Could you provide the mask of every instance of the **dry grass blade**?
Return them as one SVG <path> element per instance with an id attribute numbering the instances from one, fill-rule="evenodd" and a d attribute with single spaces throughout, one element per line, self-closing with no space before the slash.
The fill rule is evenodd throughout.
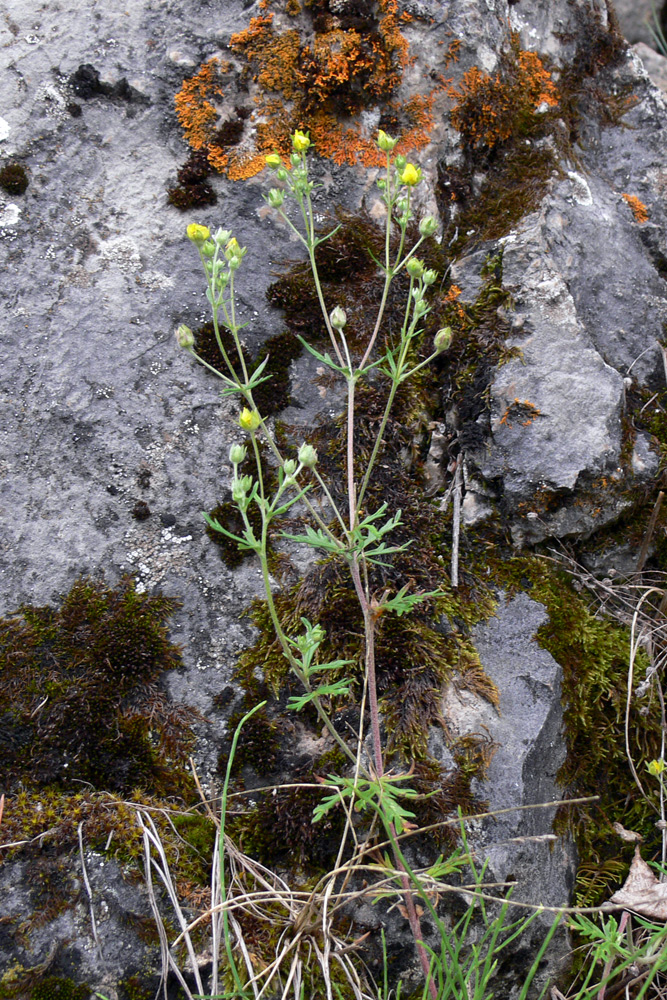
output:
<path id="1" fill-rule="evenodd" d="M 188 1000 L 193 1000 L 193 995 L 179 968 L 170 948 L 167 934 L 159 908 L 152 875 L 155 870 L 167 892 L 173 910 L 183 935 L 197 992 L 200 996 L 205 993 L 191 937 L 187 930 L 187 922 L 183 913 L 171 875 L 167 858 L 157 830 L 149 814 L 137 811 L 137 819 L 142 832 L 144 844 L 146 881 L 151 906 L 158 930 L 161 948 L 163 987 L 166 999 L 167 993 L 167 971 L 173 971 L 180 983 Z M 154 856 L 153 851 L 157 854 L 157 861 Z"/>

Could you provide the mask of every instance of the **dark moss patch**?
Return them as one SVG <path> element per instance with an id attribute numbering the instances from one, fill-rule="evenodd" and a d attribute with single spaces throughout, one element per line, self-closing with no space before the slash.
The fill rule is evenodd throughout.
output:
<path id="1" fill-rule="evenodd" d="M 285 331 L 266 340 L 254 359 L 242 348 L 243 361 L 250 377 L 268 355 L 269 360 L 263 374 L 269 379 L 260 383 L 253 391 L 253 397 L 260 413 L 265 417 L 272 416 L 290 405 L 290 382 L 289 371 L 291 363 L 299 357 L 302 351 L 302 346 L 297 337 L 291 331 Z M 220 351 L 213 324 L 209 321 L 196 331 L 194 349 L 197 355 L 221 373 L 229 376 L 229 370 Z M 220 326 L 219 333 L 223 347 L 238 376 L 243 377 L 238 351 L 232 336 L 226 328 Z"/>
<path id="2" fill-rule="evenodd" d="M 205 182 L 179 186 L 169 189 L 167 195 L 168 203 L 181 211 L 188 211 L 195 208 L 200 208 L 217 204 L 217 196 L 210 185 Z"/>
<path id="3" fill-rule="evenodd" d="M 17 781 L 70 788 L 73 782 L 87 782 L 97 788 L 128 792 L 137 788 L 171 792 L 183 787 L 182 760 L 191 737 L 187 713 L 170 704 L 155 685 L 163 672 L 180 666 L 180 652 L 167 638 L 166 622 L 179 603 L 171 598 L 138 594 L 129 579 L 113 590 L 93 580 L 78 580 L 58 607 L 22 606 L 15 615 L 0 621 L 0 660 L 3 678 L 0 707 L 9 735 L 3 758 L 3 781 L 10 790 Z"/>
<path id="4" fill-rule="evenodd" d="M 140 521 L 145 521 L 151 516 L 151 512 L 150 508 L 146 502 L 141 500 L 139 500 L 134 503 L 131 514 L 134 519 Z"/>
<path id="5" fill-rule="evenodd" d="M 220 557 L 228 568 L 234 569 L 241 565 L 244 560 L 254 555 L 253 551 L 240 549 L 237 543 L 209 525 L 206 529 L 206 534 L 219 549 Z M 209 517 L 218 522 L 222 527 L 236 535 L 241 536 L 245 530 L 245 526 L 238 508 L 234 502 L 228 501 L 218 505 L 208 512 Z M 251 505 L 247 513 L 250 522 L 256 537 L 260 537 L 262 528 L 261 513 L 255 505 Z"/>
<path id="6" fill-rule="evenodd" d="M 267 865 L 285 864 L 307 866 L 309 873 L 329 871 L 335 863 L 344 824 L 343 810 L 330 812 L 320 823 L 313 823 L 313 811 L 322 799 L 322 790 L 298 787 L 277 790 L 275 794 L 265 795 L 257 806 L 244 815 L 234 817 L 230 823 L 230 833 L 237 841 L 243 850 Z"/>
<path id="7" fill-rule="evenodd" d="M 91 991 L 87 984 L 77 984 L 72 979 L 64 977 L 46 976 L 33 989 L 30 995 L 30 1000 L 88 1000 Z"/>
<path id="8" fill-rule="evenodd" d="M 182 165 L 177 174 L 178 186 L 168 189 L 168 203 L 183 211 L 190 209 L 216 204 L 218 198 L 207 180 L 212 171 L 205 153 L 200 151 L 193 151 L 186 162 Z"/>
<path id="9" fill-rule="evenodd" d="M 10 163 L 0 168 L 0 187 L 8 193 L 14 195 L 22 195 L 26 190 L 29 185 L 29 180 L 28 175 L 24 167 L 18 163 Z"/>

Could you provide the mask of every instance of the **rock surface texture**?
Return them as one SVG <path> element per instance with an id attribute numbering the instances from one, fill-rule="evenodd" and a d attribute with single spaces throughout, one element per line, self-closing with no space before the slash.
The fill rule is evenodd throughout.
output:
<path id="1" fill-rule="evenodd" d="M 241 181 L 213 172 L 205 178 L 218 203 L 181 212 L 166 197 L 190 153 L 174 112 L 174 94 L 210 58 L 234 59 L 229 40 L 262 13 L 257 2 L 186 0 L 31 5 L 7 0 L 0 30 L 0 168 L 19 164 L 29 181 L 0 188 L 3 317 L 0 386 L 0 613 L 56 603 L 80 576 L 104 577 L 111 586 L 130 575 L 139 593 L 162 592 L 182 603 L 171 619 L 171 637 L 182 649 L 183 667 L 165 677 L 163 696 L 198 713 L 191 750 L 206 790 L 218 792 L 217 766 L 230 714 L 245 705 L 233 670 L 257 634 L 245 612 L 262 587 L 252 560 L 228 569 L 207 534 L 201 514 L 229 499 L 229 448 L 238 438 L 238 405 L 173 342 L 180 322 L 197 329 L 209 319 L 202 274 L 184 227 L 191 220 L 231 229 L 249 249 L 239 276 L 239 308 L 250 353 L 284 328 L 282 312 L 268 304 L 265 291 L 300 249 L 261 199 L 269 184 L 261 173 Z M 436 419 L 441 430 L 440 481 L 448 485 L 453 459 L 462 456 L 464 538 L 496 524 L 515 550 L 545 542 L 595 539 L 657 492 L 662 474 L 656 427 L 663 414 L 667 309 L 667 100 L 616 30 L 613 9 L 602 0 L 397 0 L 411 56 L 396 100 L 430 96 L 429 137 L 416 156 L 425 176 L 415 195 L 418 210 L 438 212 L 459 305 L 474 307 L 489 279 L 481 272 L 489 259 L 496 261 L 493 321 L 503 330 L 504 353 L 476 365 L 480 405 L 471 413 L 448 395 L 455 376 L 444 380 Z M 135 1000 L 159 983 L 159 947 L 145 928 L 150 913 L 132 856 L 77 845 L 77 817 L 66 853 L 34 837 L 28 856 L 9 851 L 0 876 L 0 996 L 31 999 L 41 976 L 69 978 L 115 1000 Z M 487 583 L 499 593 L 495 614 L 469 628 L 452 616 L 447 634 L 467 630 L 483 669 L 498 691 L 498 706 L 454 683 L 440 691 L 442 721 L 456 739 L 484 732 L 496 751 L 472 791 L 494 809 L 556 800 L 563 795 L 556 776 L 565 756 L 559 664 L 533 639 L 547 612 L 523 593 L 506 599 L 490 556 Z M 541 71 L 570 87 L 566 102 L 534 106 L 523 144 L 540 157 L 540 176 L 525 194 L 526 211 L 488 232 L 471 220 L 473 203 L 510 176 L 498 172 L 507 136 L 484 151 L 451 117 L 473 68 L 505 80 L 502 52 L 538 53 Z M 518 872 L 519 894 L 534 903 L 567 903 L 576 862 L 571 842 L 511 845 L 512 838 L 550 834 L 552 810 L 513 815 L 475 833 L 498 881 Z M 381 218 L 380 196 L 367 169 L 322 157 L 317 163 L 317 211 L 343 208 Z M 298 441 L 320 419 L 331 423 L 341 407 L 336 391 L 318 383 L 315 362 L 303 356 L 291 363 L 289 405 L 283 414 Z M 430 745 L 444 772 L 454 763 L 451 749 L 433 724 Z M 234 99 L 251 108 L 258 86 L 238 72 Z M 7 787 L 4 825 L 26 807 L 17 787 Z M 0 715 L 0 792 L 3 788 L 2 746 L 23 737 Z M 375 104 L 361 115 L 370 134 L 385 121 Z M 354 3 L 327 1 L 327 15 L 345 17 Z M 310 567 L 293 552 L 293 580 Z M 49 904 L 35 872 L 48 868 Z M 89 919 L 91 906 L 103 944 L 97 947 Z M 615 564 L 612 554 L 596 563 L 601 575 Z M 503 997 L 518 995 L 511 974 Z M 460 43 L 453 58 L 444 60 L 453 39 Z M 191 891 L 192 912 L 205 904 Z M 539 114 L 552 124 L 537 134 Z"/>

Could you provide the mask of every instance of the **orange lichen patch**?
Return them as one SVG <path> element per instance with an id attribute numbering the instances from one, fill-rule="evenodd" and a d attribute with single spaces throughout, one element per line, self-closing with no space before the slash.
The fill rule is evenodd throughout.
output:
<path id="1" fill-rule="evenodd" d="M 621 195 L 631 209 L 636 222 L 641 224 L 647 222 L 649 218 L 649 214 L 646 207 L 637 196 L 624 193 Z"/>
<path id="2" fill-rule="evenodd" d="M 538 110 L 545 105 L 549 108 L 558 105 L 558 92 L 554 82 L 537 54 L 519 49 L 517 37 L 512 37 L 512 53 L 515 58 L 505 57 L 500 71 L 494 77 L 474 67 L 466 72 L 458 88 L 451 88 L 450 93 L 458 102 L 451 113 L 452 124 L 461 132 L 465 143 L 471 147 L 484 146 L 490 149 L 519 132 L 529 132 Z"/>
<path id="3" fill-rule="evenodd" d="M 213 139 L 218 118 L 218 112 L 212 101 L 223 96 L 222 84 L 224 72 L 229 69 L 229 65 L 214 57 L 206 62 L 195 76 L 185 81 L 181 89 L 175 98 L 176 111 L 179 122 L 184 130 L 186 140 L 196 150 L 202 149 Z"/>
<path id="4" fill-rule="evenodd" d="M 525 427 L 529 426 L 537 417 L 541 415 L 541 411 L 533 404 L 527 400 L 522 401 L 516 398 L 507 407 L 498 424 L 505 425 L 510 428 L 513 426 L 510 417 L 519 421 L 520 425 Z"/>
<path id="5" fill-rule="evenodd" d="M 466 315 L 464 307 L 458 300 L 462 293 L 461 288 L 453 283 L 448 290 L 445 296 L 441 298 L 443 305 L 448 305 L 453 308 L 454 317 L 460 322 L 464 322 Z"/>
<path id="6" fill-rule="evenodd" d="M 374 10 L 363 17 L 331 13 L 328 0 L 261 0 L 259 16 L 253 17 L 246 29 L 231 36 L 230 49 L 243 60 L 241 79 L 255 85 L 254 109 L 242 140 L 233 145 L 216 132 L 223 86 L 221 65 L 212 60 L 184 85 L 176 100 L 178 116 L 187 140 L 198 149 L 206 149 L 211 166 L 233 178 L 248 177 L 262 169 L 261 154 L 276 152 L 287 158 L 291 149 L 290 135 L 297 129 L 308 129 L 318 153 L 339 163 L 381 165 L 385 160 L 358 116 L 371 105 L 386 107 L 401 82 L 404 69 L 409 63 L 408 43 L 401 31 L 397 0 L 378 0 Z M 433 94 L 413 96 L 395 115 L 401 126 L 390 133 L 400 139 L 396 151 L 406 154 L 425 145 L 434 123 Z M 299 20 L 300 29 L 279 30 L 274 19 L 277 9 Z"/>

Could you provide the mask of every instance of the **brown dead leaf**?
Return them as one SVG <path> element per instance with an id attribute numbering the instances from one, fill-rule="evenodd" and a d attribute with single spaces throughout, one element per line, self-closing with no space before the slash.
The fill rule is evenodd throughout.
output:
<path id="1" fill-rule="evenodd" d="M 613 822 L 613 830 L 618 834 L 623 841 L 631 843 L 639 843 L 643 841 L 643 837 L 637 832 L 626 829 L 618 822 Z"/>
<path id="2" fill-rule="evenodd" d="M 663 922 L 667 922 L 667 884 L 660 883 L 649 866 L 641 857 L 639 846 L 637 846 L 627 879 L 622 887 L 611 898 L 611 902 L 623 907 L 649 919 Z"/>

